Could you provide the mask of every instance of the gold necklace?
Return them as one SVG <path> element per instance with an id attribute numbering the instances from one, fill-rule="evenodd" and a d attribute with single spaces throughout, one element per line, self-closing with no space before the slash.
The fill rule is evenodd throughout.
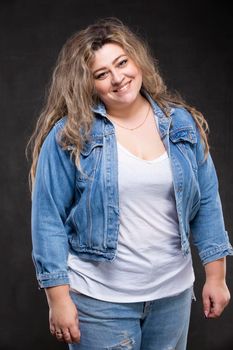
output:
<path id="1" fill-rule="evenodd" d="M 117 122 L 113 121 L 110 119 L 113 123 L 114 124 L 115 124 L 122 128 L 132 131 L 141 127 L 145 122 L 149 114 L 150 109 L 150 105 L 149 103 L 149 107 L 146 115 L 143 121 L 137 126 L 133 128 L 129 128 L 119 124 Z M 106 115 L 111 117 L 113 117 L 109 114 Z"/>

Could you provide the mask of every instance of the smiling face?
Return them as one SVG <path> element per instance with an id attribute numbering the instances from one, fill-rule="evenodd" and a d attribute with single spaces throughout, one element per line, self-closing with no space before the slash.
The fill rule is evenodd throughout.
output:
<path id="1" fill-rule="evenodd" d="M 126 108 L 137 100 L 142 84 L 142 75 L 141 71 L 130 57 L 126 53 L 122 47 L 113 43 L 109 43 L 104 45 L 96 51 L 94 61 L 91 67 L 96 92 L 105 105 L 108 111 Z"/>

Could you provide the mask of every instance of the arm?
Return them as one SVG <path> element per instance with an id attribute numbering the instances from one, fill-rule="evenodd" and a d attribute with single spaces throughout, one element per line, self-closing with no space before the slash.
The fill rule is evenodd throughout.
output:
<path id="1" fill-rule="evenodd" d="M 217 175 L 210 153 L 205 161 L 204 159 L 204 153 L 202 144 L 200 140 L 200 135 L 197 129 L 198 140 L 197 145 L 196 155 L 198 166 L 198 181 L 200 189 L 200 194 L 201 198 L 200 207 L 196 215 L 190 224 L 193 240 L 193 242 L 196 246 L 203 264 L 205 266 L 206 280 L 202 293 L 204 310 L 205 316 L 211 318 L 218 317 L 229 302 L 230 296 L 225 280 L 226 270 L 226 255 L 233 255 L 233 250 L 229 242 L 228 235 L 225 229 L 221 202 L 219 194 Z"/>
<path id="2" fill-rule="evenodd" d="M 205 264 L 206 281 L 203 290 L 202 294 L 203 302 L 204 313 L 207 318 L 215 318 L 221 315 L 221 314 L 224 309 L 228 304 L 230 299 L 230 294 L 226 284 L 225 278 L 226 274 L 226 259 L 225 257 L 218 260 Z"/>
<path id="3" fill-rule="evenodd" d="M 68 151 L 63 151 L 57 141 L 58 132 L 62 129 L 60 124 L 54 126 L 46 138 L 41 149 L 38 161 L 34 186 L 32 196 L 32 243 L 33 249 L 32 253 L 39 285 L 41 288 L 45 288 L 60 285 L 69 284 L 67 269 L 68 247 L 68 237 L 65 225 L 74 201 L 76 168 L 70 159 L 70 155 Z"/>
<path id="4" fill-rule="evenodd" d="M 52 334 L 56 335 L 56 331 L 63 331 L 63 337 L 58 339 L 68 342 L 79 341 L 78 316 L 76 308 L 69 295 L 69 282 L 67 270 L 68 242 L 67 231 L 65 225 L 68 216 L 74 201 L 75 183 L 75 175 L 76 169 L 70 158 L 69 152 L 62 150 L 57 141 L 57 135 L 61 128 L 61 121 L 50 132 L 46 138 L 41 149 L 37 167 L 36 176 L 32 198 L 32 228 L 33 260 L 36 268 L 37 278 L 41 288 L 45 288 L 50 312 L 50 329 Z"/>

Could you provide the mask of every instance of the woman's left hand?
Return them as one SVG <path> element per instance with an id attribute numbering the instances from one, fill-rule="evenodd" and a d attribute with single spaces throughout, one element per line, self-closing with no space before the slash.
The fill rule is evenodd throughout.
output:
<path id="1" fill-rule="evenodd" d="M 205 285 L 204 285 L 202 294 L 204 313 L 207 319 L 208 318 L 215 318 L 219 317 L 222 313 L 224 309 L 228 304 L 230 300 L 230 293 L 226 284 L 224 280 L 214 280 L 210 279 L 209 281 L 207 278 Z"/>

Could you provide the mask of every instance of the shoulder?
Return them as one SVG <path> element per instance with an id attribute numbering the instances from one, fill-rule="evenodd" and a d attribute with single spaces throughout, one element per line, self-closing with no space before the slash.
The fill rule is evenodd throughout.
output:
<path id="1" fill-rule="evenodd" d="M 173 128 L 177 129 L 189 127 L 193 128 L 195 130 L 197 125 L 196 124 L 195 120 L 191 114 L 187 109 L 180 107 L 172 107 L 171 110 L 171 115 Z"/>
<path id="2" fill-rule="evenodd" d="M 56 132 L 63 129 L 67 122 L 67 116 L 65 116 L 63 117 L 57 121 L 54 125 L 52 129 L 53 130 Z"/>
<path id="3" fill-rule="evenodd" d="M 63 117 L 57 121 L 56 122 L 52 127 L 47 135 L 45 140 L 48 139 L 53 139 L 57 141 L 59 140 L 59 136 L 61 131 L 63 130 L 65 125 L 67 121 L 67 117 L 65 116 Z"/>
<path id="4" fill-rule="evenodd" d="M 199 143 L 198 142 L 199 138 L 199 134 L 197 125 L 195 120 L 189 111 L 188 111 L 184 108 L 179 107 L 175 107 L 174 109 L 173 107 L 170 114 L 171 118 L 171 125 L 169 133 L 170 135 L 170 139 L 174 142 L 184 141 L 188 141 L 193 144 Z"/>
<path id="5" fill-rule="evenodd" d="M 67 119 L 67 117 L 62 117 L 64 118 L 59 119 L 51 128 L 49 132 L 47 134 L 43 142 L 41 149 L 42 152 L 49 149 L 50 150 L 58 148 L 60 148 L 60 136 L 63 129 L 66 123 Z"/>

